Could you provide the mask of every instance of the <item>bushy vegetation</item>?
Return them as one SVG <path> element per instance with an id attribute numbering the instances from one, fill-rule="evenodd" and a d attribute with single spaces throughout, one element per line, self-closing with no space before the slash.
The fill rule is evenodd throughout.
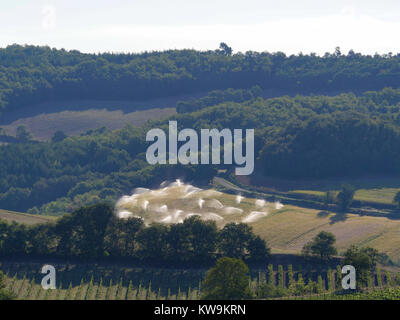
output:
<path id="1" fill-rule="evenodd" d="M 367 285 L 369 281 L 370 274 L 376 269 L 377 275 L 378 286 L 382 286 L 382 279 L 379 271 L 376 267 L 380 255 L 378 251 L 372 248 L 368 247 L 358 247 L 354 245 L 348 248 L 344 254 L 344 263 L 350 265 L 354 266 L 357 271 L 357 287 L 362 287 Z"/>
<path id="2" fill-rule="evenodd" d="M 10 300 L 14 297 L 12 293 L 9 292 L 6 287 L 6 277 L 2 271 L 0 269 L 0 300 Z"/>
<path id="3" fill-rule="evenodd" d="M 249 269 L 243 261 L 239 259 L 225 257 L 217 260 L 216 265 L 208 271 L 203 283 L 203 294 L 202 299 L 209 300 L 235 300 L 250 299 L 252 296 L 249 286 Z"/>
<path id="4" fill-rule="evenodd" d="M 309 300 L 400 300 L 400 288 L 398 287 L 392 288 L 380 288 L 369 290 L 359 291 L 354 293 L 344 294 L 343 293 L 337 294 L 336 293 L 332 294 L 327 294 L 313 295 L 297 298 L 294 299 Z"/>

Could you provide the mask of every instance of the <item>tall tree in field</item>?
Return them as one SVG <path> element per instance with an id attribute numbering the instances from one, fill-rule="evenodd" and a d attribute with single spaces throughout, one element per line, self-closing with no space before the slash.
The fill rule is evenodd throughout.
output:
<path id="1" fill-rule="evenodd" d="M 343 185 L 341 190 L 337 196 L 337 200 L 340 207 L 342 211 L 344 211 L 348 209 L 352 203 L 354 197 L 355 191 L 354 187 L 353 187 L 349 185 Z"/>
<path id="2" fill-rule="evenodd" d="M 333 255 L 337 254 L 337 249 L 333 246 L 336 241 L 335 236 L 331 233 L 323 231 L 316 235 L 311 242 L 305 244 L 303 248 L 303 254 L 306 256 L 318 256 L 322 262 L 330 259 Z"/>
<path id="3" fill-rule="evenodd" d="M 228 257 L 224 257 L 217 260 L 216 265 L 208 271 L 205 279 L 203 283 L 203 294 L 202 299 L 209 300 L 239 300 L 251 298 L 251 293 L 249 287 L 249 281 L 248 274 L 249 270 L 246 264 L 242 260 Z"/>

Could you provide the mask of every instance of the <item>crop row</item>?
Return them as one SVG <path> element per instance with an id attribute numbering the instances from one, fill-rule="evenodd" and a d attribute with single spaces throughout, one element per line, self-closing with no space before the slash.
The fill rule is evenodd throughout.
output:
<path id="1" fill-rule="evenodd" d="M 3 263 L 0 268 L 7 276 L 7 287 L 20 299 L 39 300 L 148 300 L 199 299 L 201 294 L 201 284 L 207 270 L 199 269 L 171 269 L 149 268 L 65 264 L 55 265 L 57 272 L 56 280 L 57 290 L 44 290 L 41 286 L 41 280 L 43 276 L 40 272 L 41 265 L 33 263 Z M 269 265 L 265 270 L 252 270 L 249 279 L 249 285 L 253 292 L 257 292 L 258 288 L 266 284 L 272 287 L 287 289 L 300 282 L 305 284 L 314 283 L 320 288 L 321 298 L 327 298 L 328 293 L 340 288 L 340 266 L 335 270 L 322 270 L 300 269 L 295 271 L 291 265 L 285 266 L 280 265 L 276 266 Z M 387 288 L 400 284 L 400 274 L 394 275 L 387 271 L 383 271 L 378 268 L 375 273 L 369 275 L 367 288 Z"/>

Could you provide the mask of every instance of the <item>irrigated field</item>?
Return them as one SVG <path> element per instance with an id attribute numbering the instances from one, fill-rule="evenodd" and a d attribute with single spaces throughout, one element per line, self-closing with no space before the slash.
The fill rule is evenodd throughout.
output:
<path id="1" fill-rule="evenodd" d="M 252 226 L 256 234 L 265 239 L 274 253 L 288 253 L 297 254 L 301 252 L 303 246 L 321 231 L 327 231 L 333 233 L 336 237 L 336 246 L 341 254 L 351 245 L 370 246 L 382 252 L 386 253 L 393 262 L 400 263 L 400 220 L 385 217 L 338 213 L 309 209 L 278 202 L 267 202 L 262 199 L 242 197 L 239 200 L 237 195 L 220 192 L 213 190 L 202 190 L 184 184 L 152 190 L 144 189 L 133 195 L 124 197 L 117 204 L 118 211 L 121 216 L 139 215 L 149 222 L 176 223 L 191 215 L 198 215 L 205 219 L 215 220 L 217 225 L 221 227 L 230 222 L 245 222 Z"/>

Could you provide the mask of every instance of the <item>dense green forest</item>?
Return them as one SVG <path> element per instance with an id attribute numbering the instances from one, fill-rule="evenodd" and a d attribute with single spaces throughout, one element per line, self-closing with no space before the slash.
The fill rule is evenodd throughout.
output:
<path id="1" fill-rule="evenodd" d="M 44 101 L 87 98 L 102 99 L 136 100 L 185 94 L 228 88 L 249 88 L 258 84 L 262 89 L 277 90 L 283 93 L 331 93 L 355 91 L 378 90 L 388 86 L 397 87 L 400 82 L 400 55 L 362 55 L 351 50 L 348 54 L 341 54 L 339 47 L 332 53 L 327 53 L 323 56 L 298 54 L 288 56 L 281 52 L 274 53 L 249 51 L 232 54 L 232 50 L 226 45 L 216 50 L 203 51 L 189 50 L 171 50 L 159 52 L 147 52 L 136 54 L 116 54 L 112 53 L 92 54 L 84 54 L 74 50 L 70 51 L 53 49 L 46 47 L 12 45 L 0 50 L 0 112 Z"/>
<path id="2" fill-rule="evenodd" d="M 99 203 L 95 205 L 80 208 L 72 213 L 65 215 L 57 222 L 29 227 L 23 224 L 9 223 L 0 220 L 0 255 L 5 256 L 19 256 L 24 255 L 54 257 L 70 257 L 88 259 L 94 258 L 133 259 L 149 262 L 171 262 L 208 263 L 220 255 L 245 259 L 251 261 L 265 261 L 269 256 L 270 251 L 264 240 L 254 234 L 251 228 L 246 224 L 228 224 L 219 231 L 214 221 L 203 221 L 198 217 L 187 218 L 183 223 L 170 225 L 160 224 L 145 225 L 142 219 L 138 218 L 121 219 L 116 217 L 112 205 Z"/>
<path id="3" fill-rule="evenodd" d="M 191 112 L 198 111 L 204 108 L 226 102 L 243 102 L 255 99 L 262 96 L 262 89 L 258 86 L 254 86 L 249 89 L 234 89 L 230 88 L 225 90 L 214 90 L 210 92 L 205 96 L 201 98 L 197 99 L 192 98 L 184 101 L 178 101 L 176 105 L 176 111 L 179 113 L 187 113 Z"/>
<path id="4" fill-rule="evenodd" d="M 232 170 L 231 166 L 183 166 L 179 165 L 149 166 L 145 159 L 145 153 L 149 144 L 145 142 L 145 134 L 150 128 L 160 127 L 167 131 L 168 120 L 177 120 L 179 128 L 255 129 L 255 173 L 270 176 L 289 178 L 318 178 L 372 174 L 399 174 L 400 146 L 400 80 L 400 55 L 383 55 L 367 56 L 355 53 L 342 54 L 338 48 L 334 53 L 321 56 L 300 54 L 288 56 L 282 53 L 250 52 L 233 54 L 227 45 L 211 51 L 175 50 L 134 54 L 84 54 L 77 51 L 58 50 L 45 47 L 11 45 L 0 50 L 0 112 L 8 112 L 22 106 L 50 100 L 93 98 L 100 99 L 125 99 L 134 100 L 203 92 L 202 97 L 179 101 L 176 106 L 178 114 L 168 119 L 147 122 L 142 128 L 130 126 L 114 131 L 103 128 L 89 131 L 78 137 L 67 137 L 59 131 L 50 142 L 29 142 L 29 134 L 21 130 L 16 140 L 0 147 L 0 208 L 33 213 L 56 214 L 70 213 L 82 206 L 103 200 L 112 202 L 137 187 L 154 187 L 164 180 L 180 178 L 186 181 L 207 184 L 220 168 Z M 275 90 L 292 95 L 266 99 L 262 98 L 264 90 Z M 329 95 L 313 95 L 322 92 Z M 310 95 L 293 95 L 299 93 Z"/>
<path id="5" fill-rule="evenodd" d="M 368 174 L 400 174 L 398 166 L 400 154 L 400 138 L 399 134 L 400 114 L 400 89 L 386 88 L 380 91 L 369 91 L 359 96 L 349 93 L 331 97 L 325 96 L 296 96 L 292 98 L 287 96 L 269 99 L 253 97 L 242 103 L 224 103 L 211 107 L 199 107 L 199 111 L 175 116 L 182 128 L 192 127 L 198 130 L 205 127 L 214 128 L 255 128 L 256 172 L 271 176 L 290 178 L 322 178 L 334 176 L 349 176 Z M 215 96 L 215 92 L 208 96 L 191 102 L 193 107 L 186 102 L 188 109 L 195 108 Z M 228 101 L 233 101 L 232 94 L 227 96 Z"/>
<path id="6" fill-rule="evenodd" d="M 400 146 L 400 90 L 388 88 L 381 91 L 367 92 L 359 96 L 350 93 L 333 96 L 301 96 L 264 99 L 255 95 L 242 102 L 231 102 L 238 93 L 245 95 L 257 88 L 248 90 L 227 90 L 217 93 L 228 100 L 208 107 L 206 99 L 215 97 L 216 91 L 198 100 L 189 100 L 199 111 L 182 113 L 169 118 L 178 121 L 179 129 L 192 128 L 198 130 L 202 128 L 255 128 L 256 173 L 285 178 L 323 178 L 333 176 L 350 176 L 370 174 L 399 174 Z M 151 128 L 159 127 L 168 131 L 168 119 L 149 122 L 142 127 L 127 126 L 121 130 L 111 131 L 104 128 L 90 131 L 78 137 L 62 137 L 46 142 L 35 143 L 29 142 L 11 144 L 0 146 L 0 208 L 35 213 L 60 214 L 73 211 L 83 205 L 95 203 L 101 200 L 113 201 L 137 187 L 154 187 L 164 180 L 180 178 L 187 182 L 208 183 L 220 168 L 231 169 L 231 166 L 184 166 L 180 165 L 150 166 L 145 159 L 146 147 L 145 134 Z M 187 108 L 192 108 L 188 101 Z"/>

